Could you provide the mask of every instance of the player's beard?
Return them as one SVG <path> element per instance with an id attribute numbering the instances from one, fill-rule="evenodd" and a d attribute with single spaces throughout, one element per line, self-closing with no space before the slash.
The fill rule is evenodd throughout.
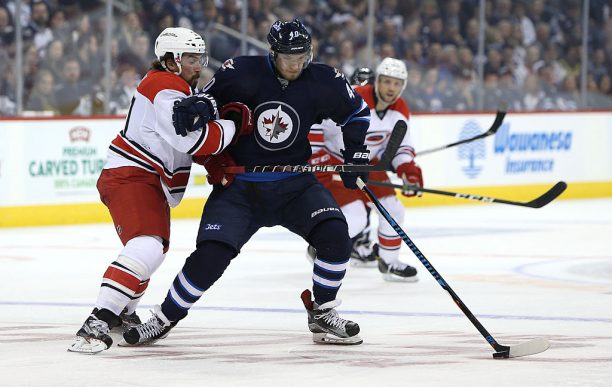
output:
<path id="1" fill-rule="evenodd" d="M 190 79 L 189 83 L 192 88 L 198 87 L 197 86 L 199 79 L 200 75 L 201 74 L 197 73 Z"/>

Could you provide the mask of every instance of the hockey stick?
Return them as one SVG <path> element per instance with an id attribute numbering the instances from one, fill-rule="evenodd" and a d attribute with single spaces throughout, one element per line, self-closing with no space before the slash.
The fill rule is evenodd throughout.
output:
<path id="1" fill-rule="evenodd" d="M 367 196 L 387 221 L 426 268 L 443 289 L 447 291 L 455 303 L 472 323 L 491 346 L 496 351 L 493 355 L 494 358 L 510 358 L 530 355 L 539 353 L 548 349 L 550 345 L 546 338 L 537 338 L 512 346 L 505 346 L 498 343 L 472 313 L 433 266 L 392 217 L 371 191 L 359 177 L 356 182 L 359 187 Z"/>
<path id="2" fill-rule="evenodd" d="M 540 196 L 528 202 L 520 202 L 494 198 L 462 193 L 425 188 L 413 185 L 406 184 L 406 185 L 395 184 L 390 182 L 378 181 L 368 181 L 368 184 L 372 185 L 389 187 L 402 189 L 408 191 L 414 191 L 442 195 L 464 199 L 484 202 L 487 203 L 497 203 L 534 208 L 540 208 L 546 205 L 558 197 L 567 188 L 567 184 L 562 181 L 558 182 L 546 192 Z"/>
<path id="3" fill-rule="evenodd" d="M 355 165 L 351 164 L 329 165 L 271 165 L 247 167 L 245 166 L 229 166 L 224 168 L 224 172 L 235 174 L 249 172 L 357 172 L 384 171 L 388 169 L 407 131 L 407 126 L 404 120 L 398 120 L 394 126 L 385 150 L 378 163 L 374 165 Z"/>
<path id="4" fill-rule="evenodd" d="M 494 122 L 489 129 L 485 132 L 470 138 L 464 139 L 453 143 L 438 147 L 421 151 L 417 151 L 415 155 L 420 156 L 427 154 L 450 148 L 459 145 L 467 143 L 495 134 L 500 127 L 506 114 L 506 107 L 502 105 L 501 110 L 497 111 Z"/>

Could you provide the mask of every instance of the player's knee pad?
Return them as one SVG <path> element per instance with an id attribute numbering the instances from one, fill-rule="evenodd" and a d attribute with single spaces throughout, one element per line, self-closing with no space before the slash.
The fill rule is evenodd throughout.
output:
<path id="1" fill-rule="evenodd" d="M 124 247 L 116 261 L 138 275 L 141 280 L 146 280 L 154 273 L 161 264 L 165 256 L 163 252 L 163 244 L 161 238 L 154 236 L 138 236 L 128 241 Z"/>
<path id="2" fill-rule="evenodd" d="M 307 241 L 316 249 L 318 258 L 334 261 L 341 261 L 349 258 L 352 248 L 352 242 L 348 235 L 348 228 L 346 223 L 339 219 L 334 218 L 323 221 L 313 228 Z"/>
<path id="3" fill-rule="evenodd" d="M 205 290 L 217 280 L 223 273 L 230 263 L 232 258 L 236 256 L 237 252 L 233 247 L 226 243 L 215 241 L 204 241 L 198 245 L 196 249 L 187 259 L 183 268 L 183 274 L 199 288 Z"/>

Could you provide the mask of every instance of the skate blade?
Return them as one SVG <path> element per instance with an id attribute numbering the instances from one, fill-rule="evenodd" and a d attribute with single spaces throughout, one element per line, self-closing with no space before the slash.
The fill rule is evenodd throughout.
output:
<path id="1" fill-rule="evenodd" d="M 366 262 L 355 259 L 350 259 L 349 263 L 351 267 L 362 268 L 367 268 L 376 267 L 377 265 L 377 261 L 372 261 Z"/>
<path id="2" fill-rule="evenodd" d="M 418 276 L 405 277 L 401 277 L 394 274 L 388 273 L 383 273 L 383 279 L 388 282 L 406 282 L 411 283 L 418 282 Z"/>
<path id="3" fill-rule="evenodd" d="M 357 345 L 362 343 L 364 341 L 357 335 L 346 338 L 342 338 L 331 334 L 325 333 L 313 333 L 313 342 L 320 344 L 345 345 Z"/>
<path id="4" fill-rule="evenodd" d="M 101 352 L 109 348 L 103 341 L 93 338 L 77 337 L 75 341 L 67 350 L 70 352 L 89 354 L 93 355 Z"/>

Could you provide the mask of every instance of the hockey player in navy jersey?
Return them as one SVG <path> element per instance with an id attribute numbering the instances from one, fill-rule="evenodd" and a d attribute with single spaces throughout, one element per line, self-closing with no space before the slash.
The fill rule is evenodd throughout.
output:
<path id="1" fill-rule="evenodd" d="M 242 137 L 224 153 L 207 161 L 206 166 L 211 182 L 216 183 L 204 209 L 197 238 L 197 248 L 188 258 L 173 282 L 163 303 L 156 307 L 150 320 L 127 331 L 124 335 L 125 343 L 134 345 L 148 344 L 165 337 L 178 321 L 186 317 L 189 309 L 223 273 L 242 247 L 260 228 L 280 225 L 299 235 L 316 248 L 319 254 L 313 267 L 312 292 L 305 290 L 302 297 L 308 316 L 308 326 L 316 343 L 360 344 L 359 324 L 340 318 L 335 308 L 340 302 L 336 297 L 346 271 L 351 249 L 346 220 L 332 196 L 311 173 L 247 173 L 231 175 L 224 174 L 223 165 L 306 165 L 312 151 L 307 136 L 311 126 L 325 118 L 330 118 L 341 124 L 343 132 L 343 155 L 346 163 L 363 164 L 368 162 L 367 150 L 363 143 L 369 125 L 370 113 L 366 103 L 350 86 L 341 72 L 327 65 L 312 63 L 311 36 L 298 19 L 291 22 L 278 21 L 273 24 L 267 37 L 271 47 L 269 55 L 239 57 L 226 61 L 205 88 L 222 105 L 230 100 L 246 103 L 253 111 L 254 129 L 252 134 Z M 356 177 L 367 178 L 365 171 L 341 174 L 344 186 L 357 190 Z"/>

